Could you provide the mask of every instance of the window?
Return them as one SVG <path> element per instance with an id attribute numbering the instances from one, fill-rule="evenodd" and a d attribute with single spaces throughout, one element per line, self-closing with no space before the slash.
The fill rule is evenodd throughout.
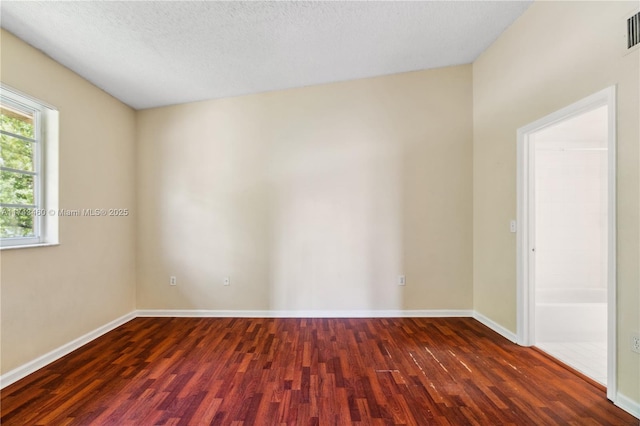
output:
<path id="1" fill-rule="evenodd" d="M 0 89 L 0 246 L 3 248 L 57 243 L 57 111 L 40 102 L 19 93 L 2 85 Z"/>

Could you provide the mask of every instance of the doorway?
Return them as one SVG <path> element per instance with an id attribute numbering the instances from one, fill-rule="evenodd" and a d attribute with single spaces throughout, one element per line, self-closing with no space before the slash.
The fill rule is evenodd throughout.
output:
<path id="1" fill-rule="evenodd" d="M 568 365 L 606 386 L 608 397 L 613 398 L 615 385 L 615 87 L 610 87 L 518 130 L 518 337 L 520 345 L 534 345 Z"/>

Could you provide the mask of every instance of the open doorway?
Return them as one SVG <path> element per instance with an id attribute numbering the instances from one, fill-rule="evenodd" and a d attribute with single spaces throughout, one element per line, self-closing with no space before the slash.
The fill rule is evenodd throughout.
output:
<path id="1" fill-rule="evenodd" d="M 535 254 L 534 272 L 535 282 L 535 346 L 606 386 L 607 364 L 607 214 L 607 106 L 602 106 L 530 134 L 534 154 L 533 165 L 535 222 L 534 226 Z"/>
<path id="2" fill-rule="evenodd" d="M 611 399 L 615 385 L 615 88 L 609 88 L 518 130 L 518 241 L 518 335 L 521 345 L 534 345 L 577 370 L 606 386 Z"/>

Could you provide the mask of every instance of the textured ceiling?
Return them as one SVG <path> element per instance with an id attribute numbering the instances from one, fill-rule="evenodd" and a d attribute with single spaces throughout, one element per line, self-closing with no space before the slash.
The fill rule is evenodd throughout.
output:
<path id="1" fill-rule="evenodd" d="M 1 5 L 1 26 L 132 107 L 139 109 L 200 100 L 225 97 L 453 65 L 471 63 L 530 5 L 529 1 L 319 2 L 97 1 L 75 2 L 23 2 L 2 0 Z"/>

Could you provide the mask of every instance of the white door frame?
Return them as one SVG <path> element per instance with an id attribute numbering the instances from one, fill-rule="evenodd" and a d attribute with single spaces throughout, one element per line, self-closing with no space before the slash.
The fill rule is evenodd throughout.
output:
<path id="1" fill-rule="evenodd" d="M 534 190 L 533 183 L 533 144 L 529 140 L 529 135 L 564 120 L 605 105 L 608 107 L 608 272 L 607 295 L 608 299 L 607 320 L 607 398 L 615 402 L 617 384 L 616 351 L 617 332 L 616 315 L 616 103 L 616 87 L 612 86 L 605 89 L 523 127 L 517 130 L 517 343 L 527 347 L 534 344 L 535 308 L 535 298 L 533 274 L 535 264 L 534 218 L 532 198 Z"/>

